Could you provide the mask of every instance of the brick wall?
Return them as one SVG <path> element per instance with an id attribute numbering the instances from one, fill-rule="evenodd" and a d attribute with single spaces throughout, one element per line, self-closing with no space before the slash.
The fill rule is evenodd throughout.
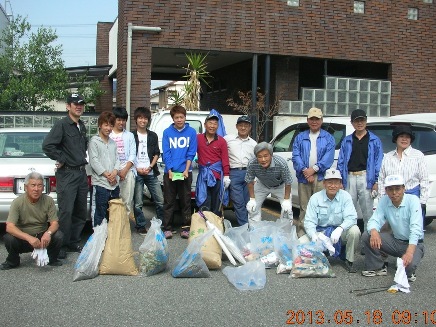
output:
<path id="1" fill-rule="evenodd" d="M 108 22 L 98 22 L 97 27 L 96 50 L 96 65 L 107 65 L 109 62 L 108 55 L 109 57 L 109 32 L 113 24 L 114 23 Z M 95 104 L 95 111 L 98 112 L 112 110 L 113 101 L 113 97 L 112 80 L 107 76 L 106 75 L 100 83 L 101 88 L 106 92 L 99 98 Z"/>
<path id="2" fill-rule="evenodd" d="M 392 85 L 391 114 L 434 111 L 436 99 L 436 27 L 436 4 L 429 4 L 416 0 L 390 1 L 366 1 L 365 14 L 353 14 L 353 0 L 300 0 L 300 7 L 288 7 L 285 1 L 273 0 L 200 0 L 188 2 L 184 0 L 160 1 L 119 1 L 118 85 L 117 102 L 125 103 L 125 84 L 127 33 L 127 22 L 137 25 L 156 26 L 163 28 L 160 34 L 135 33 L 133 40 L 133 63 L 131 103 L 133 107 L 149 103 L 150 57 L 152 47 L 160 47 L 243 52 L 287 56 L 366 61 L 392 64 L 390 74 Z M 419 21 L 407 20 L 407 7 L 419 8 Z M 276 82 L 282 81 L 287 76 L 276 65 Z M 294 76 L 287 84 L 292 89 L 297 81 Z M 251 72 L 246 78 L 251 79 Z"/>

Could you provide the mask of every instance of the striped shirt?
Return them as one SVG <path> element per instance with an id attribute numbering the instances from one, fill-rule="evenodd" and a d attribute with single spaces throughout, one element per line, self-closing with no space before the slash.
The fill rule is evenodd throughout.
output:
<path id="1" fill-rule="evenodd" d="M 292 177 L 288 166 L 286 162 L 282 157 L 273 155 L 271 163 L 269 167 L 263 168 L 258 162 L 256 157 L 250 160 L 248 164 L 245 180 L 248 183 L 254 182 L 254 180 L 256 177 L 261 183 L 270 188 L 279 186 L 284 183 L 287 185 L 291 185 L 292 181 Z"/>
<path id="2" fill-rule="evenodd" d="M 403 151 L 402 159 L 400 159 L 396 150 L 388 152 L 383 158 L 382 165 L 380 170 L 378 183 L 380 196 L 385 194 L 384 180 L 387 176 L 395 174 L 400 175 L 403 177 L 405 184 L 405 189 L 408 190 L 412 189 L 419 185 L 420 187 L 420 202 L 424 204 L 427 202 L 429 195 L 429 182 L 427 166 L 422 152 L 409 146 L 408 148 Z"/>

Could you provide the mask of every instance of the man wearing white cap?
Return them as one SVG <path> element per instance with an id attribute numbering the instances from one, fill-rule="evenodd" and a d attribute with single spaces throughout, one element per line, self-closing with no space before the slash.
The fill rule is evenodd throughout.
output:
<path id="1" fill-rule="evenodd" d="M 346 269 L 351 273 L 358 272 L 353 265 L 355 254 L 355 250 L 359 244 L 360 236 L 360 231 L 357 225 L 357 214 L 350 194 L 342 189 L 342 178 L 340 172 L 335 169 L 328 169 L 325 174 L 323 183 L 324 189 L 312 195 L 307 206 L 306 216 L 304 222 L 304 228 L 308 234 L 300 238 L 300 243 L 310 242 L 309 238 L 315 243 L 318 239 L 319 233 L 322 233 L 330 237 L 331 241 L 335 247 L 336 251 L 334 256 L 340 256 L 341 244 L 346 244 L 345 252 L 345 257 Z"/>
<path id="2" fill-rule="evenodd" d="M 382 196 L 378 204 L 377 208 L 368 222 L 367 231 L 363 234 L 362 238 L 365 254 L 365 266 L 366 270 L 362 271 L 362 275 L 368 277 L 387 275 L 387 268 L 384 264 L 383 259 L 380 252 L 401 258 L 405 267 L 406 273 L 409 281 L 416 281 L 415 271 L 424 254 L 423 234 L 423 225 L 421 207 L 419 198 L 414 195 L 409 194 L 405 194 L 405 187 L 403 177 L 399 175 L 388 175 L 384 182 L 385 189 L 387 196 Z M 384 232 L 380 233 L 380 229 L 387 221 L 391 227 L 392 232 Z"/>
<path id="3" fill-rule="evenodd" d="M 309 110 L 307 117 L 307 122 L 309 126 L 309 130 L 303 131 L 297 135 L 293 144 L 292 160 L 298 182 L 298 192 L 300 208 L 299 223 L 297 227 L 297 232 L 299 237 L 305 234 L 304 227 L 304 221 L 306 212 L 306 208 L 310 197 L 315 193 L 323 189 L 323 185 L 322 180 L 327 169 L 331 167 L 334 161 L 335 145 L 335 141 L 332 135 L 321 128 L 323 121 L 323 114 L 321 110 L 314 107 Z"/>

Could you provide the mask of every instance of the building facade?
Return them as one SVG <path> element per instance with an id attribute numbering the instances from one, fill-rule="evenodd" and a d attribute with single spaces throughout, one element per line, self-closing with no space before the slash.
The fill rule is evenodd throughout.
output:
<path id="1" fill-rule="evenodd" d="M 436 98 L 436 4 L 431 0 L 373 1 L 329 0 L 267 0 L 213 1 L 201 0 L 189 1 L 175 0 L 166 2 L 133 0 L 119 2 L 117 28 L 117 65 L 112 77 L 117 79 L 116 103 L 132 109 L 142 105 L 150 105 L 150 80 L 155 79 L 181 80 L 186 66 L 185 52 L 200 52 L 208 54 L 208 69 L 212 76 L 209 86 L 203 86 L 201 109 L 215 108 L 224 113 L 231 113 L 226 101 L 240 91 L 258 90 L 269 95 L 271 103 L 280 96 L 282 112 L 301 116 L 311 105 L 319 105 L 327 115 L 346 115 L 357 107 L 367 109 L 370 115 L 379 116 L 416 112 L 435 112 Z"/>

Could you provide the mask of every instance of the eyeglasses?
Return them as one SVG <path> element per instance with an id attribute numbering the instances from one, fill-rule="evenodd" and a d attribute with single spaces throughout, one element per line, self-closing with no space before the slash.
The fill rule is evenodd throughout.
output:
<path id="1" fill-rule="evenodd" d="M 341 185 L 341 181 L 340 180 L 332 179 L 328 179 L 330 180 L 325 180 L 325 183 L 330 186 L 337 186 Z"/>

